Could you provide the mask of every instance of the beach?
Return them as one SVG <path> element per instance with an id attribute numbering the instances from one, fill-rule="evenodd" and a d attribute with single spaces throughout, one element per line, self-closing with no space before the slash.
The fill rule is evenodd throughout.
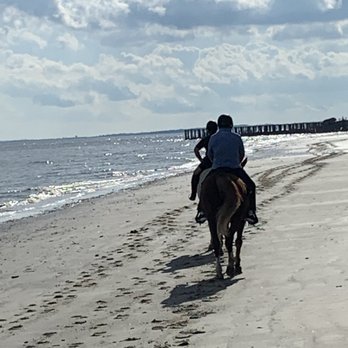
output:
<path id="1" fill-rule="evenodd" d="M 45 214 L 0 224 L 0 346 L 5 348 L 20 347 L 155 347 L 160 348 L 181 346 L 204 347 L 268 348 L 273 347 L 348 347 L 348 238 L 347 234 L 348 214 L 348 134 L 343 134 L 311 144 L 312 151 L 305 156 L 259 159 L 248 163 L 247 170 L 255 180 L 258 188 L 258 213 L 260 221 L 257 226 L 246 226 L 241 258 L 243 273 L 231 279 L 215 280 L 214 256 L 207 249 L 210 237 L 207 224 L 199 225 L 195 223 L 196 204 L 188 200 L 190 175 L 182 175 L 144 185 L 140 188 L 89 199 Z"/>

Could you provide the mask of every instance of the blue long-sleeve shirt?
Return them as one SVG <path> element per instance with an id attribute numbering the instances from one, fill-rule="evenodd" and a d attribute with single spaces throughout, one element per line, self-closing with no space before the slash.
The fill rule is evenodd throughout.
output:
<path id="1" fill-rule="evenodd" d="M 234 168 L 241 168 L 241 163 L 245 155 L 244 145 L 242 140 L 240 136 L 236 133 L 232 132 L 230 128 L 220 128 L 218 132 L 211 136 L 208 146 L 208 156 L 212 162 L 212 169 L 223 167 Z"/>

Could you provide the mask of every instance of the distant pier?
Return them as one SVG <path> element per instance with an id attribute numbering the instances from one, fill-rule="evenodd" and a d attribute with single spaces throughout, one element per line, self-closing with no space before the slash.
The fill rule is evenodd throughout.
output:
<path id="1" fill-rule="evenodd" d="M 348 120 L 343 118 L 340 121 L 335 118 L 330 118 L 320 122 L 305 122 L 299 123 L 277 124 L 254 125 L 236 126 L 234 127 L 234 131 L 242 136 L 274 135 L 279 134 L 314 133 L 319 133 L 343 131 L 348 131 Z M 204 137 L 206 134 L 206 130 L 203 128 L 197 128 L 195 129 L 188 129 L 184 130 L 185 139 L 196 139 Z"/>

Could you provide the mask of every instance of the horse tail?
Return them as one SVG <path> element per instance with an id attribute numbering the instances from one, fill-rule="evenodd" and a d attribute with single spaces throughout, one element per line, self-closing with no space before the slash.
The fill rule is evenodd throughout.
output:
<path id="1" fill-rule="evenodd" d="M 222 199 L 222 203 L 217 212 L 217 232 L 219 237 L 227 236 L 230 222 L 232 217 L 238 210 L 243 200 L 244 185 L 240 185 L 239 179 L 233 176 L 218 176 L 216 180 L 216 184 L 218 189 L 219 195 Z"/>

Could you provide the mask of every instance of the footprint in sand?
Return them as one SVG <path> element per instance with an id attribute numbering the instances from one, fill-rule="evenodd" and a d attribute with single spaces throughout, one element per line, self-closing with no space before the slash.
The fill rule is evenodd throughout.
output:
<path id="1" fill-rule="evenodd" d="M 121 320 L 128 317 L 129 315 L 128 313 L 124 313 L 130 309 L 130 307 L 126 306 L 125 307 L 121 307 L 121 308 L 115 311 L 115 313 L 119 313 L 114 317 L 114 319 Z"/>
<path id="2" fill-rule="evenodd" d="M 44 335 L 42 336 L 49 337 L 50 337 L 57 334 L 57 332 L 47 332 L 42 334 Z"/>
<path id="3" fill-rule="evenodd" d="M 72 299 L 77 297 L 77 295 L 72 294 L 68 294 L 66 297 L 66 299 Z"/>
<path id="4" fill-rule="evenodd" d="M 141 339 L 137 337 L 129 337 L 124 340 L 120 342 L 126 342 L 137 341 Z"/>
<path id="5" fill-rule="evenodd" d="M 90 336 L 94 337 L 98 337 L 103 335 L 107 333 L 106 331 L 97 331 L 95 332 Z"/>
<path id="6" fill-rule="evenodd" d="M 178 279 L 186 277 L 183 275 L 176 275 L 175 274 L 174 279 Z"/>
<path id="7" fill-rule="evenodd" d="M 153 269 L 155 268 L 144 267 L 140 269 L 146 271 L 150 271 L 151 272 L 147 272 L 146 275 L 149 275 L 157 272 L 157 271 Z"/>
<path id="8" fill-rule="evenodd" d="M 130 316 L 127 314 L 118 314 L 112 319 L 121 320 L 125 319 Z"/>
<path id="9" fill-rule="evenodd" d="M 152 300 L 147 298 L 143 298 L 145 299 L 141 299 L 140 302 L 142 304 L 147 304 L 152 303 Z"/>
<path id="10" fill-rule="evenodd" d="M 106 309 L 108 307 L 105 305 L 100 305 L 94 309 L 95 312 L 100 311 L 102 311 Z"/>
<path id="11" fill-rule="evenodd" d="M 110 261 L 110 266 L 117 267 L 121 267 L 123 266 L 123 262 L 119 260 L 111 262 Z"/>
<path id="12" fill-rule="evenodd" d="M 95 330 L 101 327 L 106 326 L 108 325 L 105 323 L 101 323 L 99 324 L 98 324 L 89 328 L 92 330 Z"/>
<path id="13" fill-rule="evenodd" d="M 12 326 L 7 330 L 12 331 L 17 330 L 22 328 L 23 326 L 20 324 Z"/>
<path id="14" fill-rule="evenodd" d="M 26 310 L 26 313 L 35 313 L 36 311 L 36 309 L 34 309 L 30 308 Z"/>
<path id="15" fill-rule="evenodd" d="M 35 344 L 40 345 L 49 344 L 50 342 L 46 340 L 40 340 L 42 341 L 37 341 L 37 343 Z"/>
<path id="16" fill-rule="evenodd" d="M 74 315 L 70 317 L 74 320 L 73 325 L 82 325 L 86 323 L 88 318 L 89 317 L 82 315 Z M 66 326 L 69 327 L 73 327 L 71 326 Z"/>

